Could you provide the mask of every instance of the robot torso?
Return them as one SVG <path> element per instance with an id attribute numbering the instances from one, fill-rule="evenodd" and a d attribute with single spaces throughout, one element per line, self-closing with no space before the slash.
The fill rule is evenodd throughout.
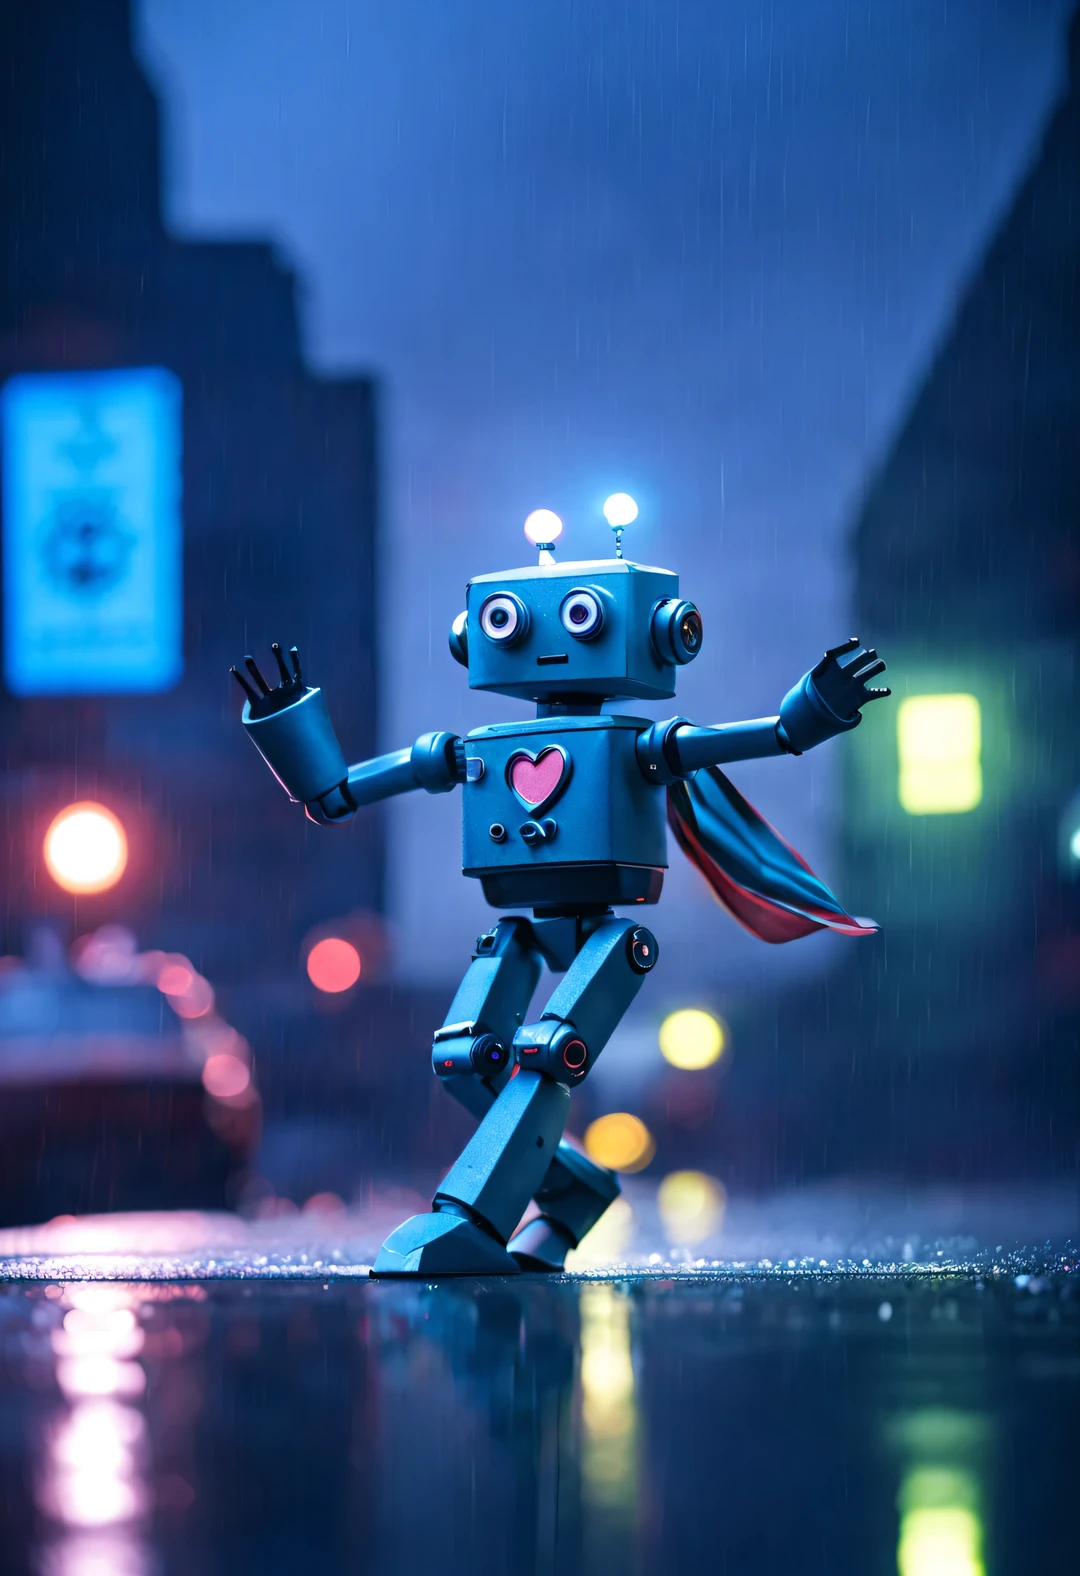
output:
<path id="1" fill-rule="evenodd" d="M 667 861 L 665 792 L 645 780 L 637 760 L 636 741 L 649 722 L 639 718 L 605 715 L 567 716 L 488 726 L 469 733 L 466 740 L 467 780 L 463 786 L 463 874 L 480 879 L 486 900 L 494 906 L 566 909 L 657 902 Z"/>

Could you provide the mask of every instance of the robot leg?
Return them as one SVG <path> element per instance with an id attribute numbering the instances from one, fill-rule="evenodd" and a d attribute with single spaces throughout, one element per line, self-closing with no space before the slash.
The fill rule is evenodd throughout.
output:
<path id="1" fill-rule="evenodd" d="M 517 1273 L 520 1267 L 506 1250 L 506 1243 L 544 1177 L 563 1132 L 569 1105 L 568 1089 L 542 1073 L 521 1069 L 504 1086 L 436 1193 L 431 1214 L 415 1216 L 392 1233 L 379 1252 L 372 1270 L 373 1275 L 437 1276 Z"/>
<path id="2" fill-rule="evenodd" d="M 374 1275 L 424 1275 L 517 1273 L 519 1266 L 505 1251 L 505 1243 L 548 1168 L 565 1124 L 568 1096 L 563 1086 L 536 1072 L 520 1073 L 510 1065 L 512 1038 L 529 1004 L 541 967 L 528 920 L 508 918 L 479 939 L 473 962 L 452 1003 L 446 1024 L 435 1035 L 432 1066 L 454 1097 L 483 1120 L 439 1189 L 430 1214 L 415 1217 L 391 1234 L 375 1261 Z"/>
<path id="3" fill-rule="evenodd" d="M 456 993 L 444 1023 L 434 1036 L 432 1065 L 447 1091 L 477 1118 L 483 1119 L 512 1073 L 512 1045 L 514 1034 L 522 1022 L 542 969 L 530 922 L 520 917 L 506 917 L 478 939 L 473 960 Z"/>
<path id="4" fill-rule="evenodd" d="M 603 920 L 592 932 L 549 1001 L 540 1022 L 524 1026 L 514 1039 L 521 1066 L 537 1065 L 564 1083 L 582 1082 L 657 960 L 658 946 L 648 929 L 612 916 Z M 511 1252 L 523 1269 L 547 1271 L 561 1270 L 568 1251 L 592 1228 L 620 1191 L 616 1176 L 595 1164 L 563 1141 L 535 1197 L 541 1212 L 512 1239 Z"/>

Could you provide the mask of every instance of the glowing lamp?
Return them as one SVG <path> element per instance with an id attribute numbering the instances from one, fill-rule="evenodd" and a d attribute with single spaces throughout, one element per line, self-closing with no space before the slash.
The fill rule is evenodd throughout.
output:
<path id="1" fill-rule="evenodd" d="M 55 817 L 46 833 L 43 850 L 46 867 L 53 880 L 64 890 L 76 894 L 92 894 L 106 891 L 118 882 L 126 866 L 128 854 L 127 839 L 122 825 L 116 816 L 102 804 L 86 801 L 68 806 Z"/>
<path id="2" fill-rule="evenodd" d="M 550 549 L 562 534 L 563 523 L 559 516 L 549 509 L 539 509 L 531 512 L 525 520 L 523 529 L 527 539 L 536 547 Z"/>
<path id="3" fill-rule="evenodd" d="M 563 523 L 558 515 L 548 509 L 540 509 L 531 512 L 526 518 L 523 529 L 528 540 L 539 549 L 539 565 L 555 564 L 553 548 L 563 529 Z"/>
<path id="4" fill-rule="evenodd" d="M 659 1046 L 664 1059 L 671 1065 L 681 1070 L 701 1070 L 713 1064 L 721 1057 L 725 1047 L 725 1033 L 719 1021 L 709 1013 L 698 1009 L 684 1009 L 670 1014 L 662 1023 L 659 1033 Z"/>
<path id="5" fill-rule="evenodd" d="M 1069 852 L 1072 859 L 1080 864 L 1080 828 L 1073 832 L 1069 844 Z"/>
<path id="6" fill-rule="evenodd" d="M 624 528 L 638 518 L 639 509 L 635 500 L 628 493 L 620 492 L 609 496 L 603 506 L 603 513 L 609 525 L 614 529 Z"/>
<path id="7" fill-rule="evenodd" d="M 308 954 L 306 965 L 308 976 L 314 986 L 324 993 L 335 994 L 350 989 L 360 977 L 362 965 L 360 954 L 352 944 L 340 937 L 328 937 L 316 943 Z"/>
<path id="8" fill-rule="evenodd" d="M 981 759 L 981 707 L 976 697 L 969 694 L 940 694 L 914 697 L 902 701 L 897 716 L 899 767 L 899 798 L 904 810 L 913 815 L 966 812 L 975 808 L 982 799 L 983 785 Z"/>
<path id="9" fill-rule="evenodd" d="M 599 1117 L 587 1129 L 584 1136 L 585 1148 L 590 1157 L 600 1165 L 612 1170 L 631 1173 L 644 1169 L 651 1161 L 655 1152 L 655 1141 L 643 1122 L 631 1113 L 618 1112 Z"/>

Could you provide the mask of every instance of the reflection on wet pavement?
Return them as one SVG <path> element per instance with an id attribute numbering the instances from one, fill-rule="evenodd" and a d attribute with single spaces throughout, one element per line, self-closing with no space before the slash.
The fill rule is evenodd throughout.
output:
<path id="1" fill-rule="evenodd" d="M 782 1572 L 971 1576 L 1068 1568 L 1072 1518 L 1070 1481 L 1080 1403 L 1080 1288 L 1074 1251 L 1059 1245 L 1039 1269 L 979 1251 L 966 1269 L 924 1244 L 928 1263 L 752 1264 L 488 1282 L 374 1283 L 342 1260 L 320 1273 L 298 1244 L 255 1255 L 237 1222 L 231 1281 L 204 1267 L 200 1280 L 22 1279 L 0 1289 L 0 1466 L 4 1570 L 55 1576 L 156 1576 L 313 1571 L 523 1573 Z M 145 1242 L 197 1238 L 199 1217 L 144 1220 Z M 275 1254 L 306 1275 L 298 1285 L 273 1275 Z"/>

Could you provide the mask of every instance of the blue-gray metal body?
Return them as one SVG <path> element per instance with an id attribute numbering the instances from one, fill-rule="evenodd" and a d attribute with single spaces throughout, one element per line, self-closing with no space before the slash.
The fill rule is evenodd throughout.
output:
<path id="1" fill-rule="evenodd" d="M 861 702 L 839 660 L 857 641 L 833 650 L 787 694 L 777 716 L 707 728 L 677 716 L 661 723 L 600 710 L 615 697 L 657 700 L 673 697 L 678 669 L 699 654 L 701 618 L 671 572 L 618 559 L 541 565 L 475 578 L 449 637 L 451 653 L 468 671 L 470 687 L 537 702 L 537 718 L 482 727 L 462 739 L 450 733 L 426 733 L 410 748 L 346 767 L 320 691 L 304 688 L 295 651 L 291 675 L 275 646 L 283 686 L 259 695 L 237 674 L 258 715 L 245 705 L 244 726 L 286 791 L 324 825 L 347 821 L 363 806 L 420 787 L 433 794 L 463 788 L 463 867 L 493 906 L 531 908 L 534 917 L 505 916 L 478 940 L 473 959 L 432 1046 L 433 1069 L 453 1096 L 480 1120 L 476 1132 L 439 1187 L 430 1214 L 415 1217 L 390 1235 L 373 1268 L 376 1275 L 442 1276 L 557 1269 L 618 1193 L 618 1180 L 562 1139 L 570 1091 L 586 1077 L 658 957 L 655 937 L 634 918 L 617 918 L 612 907 L 656 903 L 666 865 L 666 787 L 710 765 L 804 750 L 857 724 Z M 563 976 L 537 1021 L 524 1020 L 544 965 Z M 541 1212 L 512 1237 L 531 1197 Z"/>
<path id="2" fill-rule="evenodd" d="M 660 602 L 679 603 L 679 576 L 673 572 L 620 560 L 593 560 L 528 567 L 474 578 L 467 587 L 468 663 L 469 687 L 542 702 L 565 696 L 669 698 L 675 694 L 675 659 L 665 661 L 651 634 L 652 617 Z M 505 592 L 520 599 L 527 612 L 526 628 L 503 641 L 480 638 L 480 610 L 489 598 Z M 578 588 L 595 594 L 601 606 L 600 628 L 584 638 L 574 638 L 559 616 L 568 596 Z"/>
<path id="3" fill-rule="evenodd" d="M 463 873 L 480 880 L 487 900 L 495 907 L 601 907 L 657 900 L 667 862 L 665 798 L 647 780 L 637 761 L 637 740 L 650 722 L 632 717 L 597 715 L 550 717 L 477 729 L 465 738 L 467 777 L 463 787 Z"/>

